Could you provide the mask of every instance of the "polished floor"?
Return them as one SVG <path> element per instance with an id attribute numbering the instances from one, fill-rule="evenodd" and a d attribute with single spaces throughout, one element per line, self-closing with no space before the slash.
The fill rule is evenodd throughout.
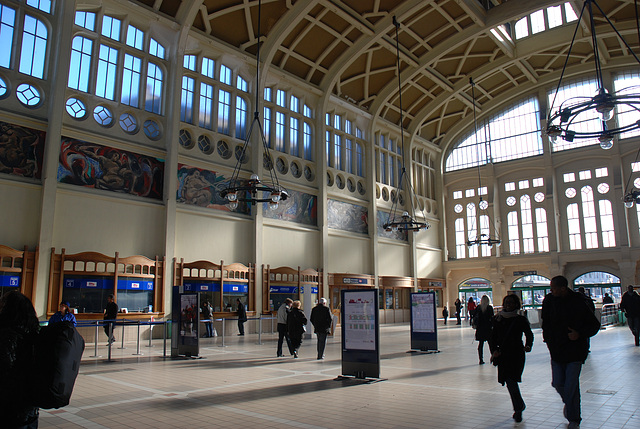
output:
<path id="1" fill-rule="evenodd" d="M 221 337 L 201 340 L 202 359 L 164 359 L 162 341 L 156 341 L 151 348 L 142 343 L 138 357 L 136 343 L 125 344 L 126 349 L 113 348 L 113 362 L 106 362 L 106 343 L 99 344 L 99 357 L 94 357 L 93 344 L 88 344 L 70 405 L 60 410 L 41 410 L 40 428 L 288 428 L 565 428 L 561 400 L 550 384 L 549 356 L 539 329 L 535 329 L 534 350 L 529 354 L 521 388 L 527 406 L 522 423 L 514 423 L 507 389 L 497 383 L 495 368 L 491 364 L 479 365 L 472 329 L 467 325 L 444 325 L 440 322 L 438 329 L 438 354 L 407 353 L 410 347 L 409 327 L 405 325 L 382 325 L 381 330 L 381 377 L 387 380 L 370 383 L 354 380 L 335 381 L 341 373 L 340 331 L 328 341 L 325 360 L 315 360 L 315 337 L 303 343 L 299 359 L 276 357 L 276 334 L 262 335 L 259 345 L 257 334 L 224 338 L 224 348 Z M 640 428 L 640 347 L 633 347 L 633 338 L 626 326 L 603 329 L 591 342 L 591 355 L 584 366 L 581 378 L 583 428 Z"/>

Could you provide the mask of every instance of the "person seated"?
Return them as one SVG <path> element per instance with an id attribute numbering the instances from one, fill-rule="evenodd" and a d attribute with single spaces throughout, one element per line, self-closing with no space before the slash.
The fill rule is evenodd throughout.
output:
<path id="1" fill-rule="evenodd" d="M 74 327 L 78 324 L 74 315 L 70 309 L 70 303 L 67 301 L 62 301 L 59 306 L 59 311 L 53 314 L 49 320 L 49 325 L 55 323 L 64 321 L 68 321 L 72 323 Z"/>

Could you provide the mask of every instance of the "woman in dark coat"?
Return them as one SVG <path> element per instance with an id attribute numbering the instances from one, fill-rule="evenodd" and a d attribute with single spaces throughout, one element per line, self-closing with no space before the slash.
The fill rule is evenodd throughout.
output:
<path id="1" fill-rule="evenodd" d="M 457 323 L 455 324 L 460 325 L 461 323 L 461 312 L 462 304 L 459 298 L 456 298 L 455 302 L 454 303 L 456 310 L 456 311 L 455 315 L 457 319 Z"/>
<path id="2" fill-rule="evenodd" d="M 0 301 L 0 420 L 3 428 L 25 428 L 30 429 L 38 427 L 38 408 L 33 405 L 29 393 L 29 388 L 32 382 L 31 377 L 34 371 L 34 344 L 39 328 L 39 323 L 33 306 L 29 299 L 18 291 L 12 291 L 3 295 Z"/>
<path id="3" fill-rule="evenodd" d="M 475 339 L 479 342 L 478 349 L 479 364 L 484 364 L 483 356 L 484 344 L 489 341 L 492 330 L 493 308 L 490 304 L 489 296 L 483 295 L 481 299 L 480 304 L 476 309 L 474 315 L 472 316 L 476 331 L 475 334 Z"/>
<path id="4" fill-rule="evenodd" d="M 291 341 L 292 347 L 294 350 L 294 358 L 298 358 L 298 350 L 302 342 L 302 337 L 305 331 L 305 327 L 307 323 L 307 319 L 301 309 L 300 311 L 301 302 L 298 300 L 293 302 L 291 310 L 288 315 L 287 320 L 288 333 Z"/>
<path id="5" fill-rule="evenodd" d="M 520 393 L 519 386 L 525 363 L 525 353 L 531 350 L 533 343 L 533 335 L 527 318 L 517 313 L 521 306 L 519 297 L 514 294 L 509 294 L 503 298 L 503 310 L 494 318 L 492 331 L 489 342 L 492 355 L 492 361 L 498 368 L 498 382 L 504 386 L 506 384 L 512 401 L 514 412 L 513 417 L 516 422 L 522 421 L 522 413 L 525 408 L 525 404 Z M 524 334 L 527 343 L 525 344 L 521 341 Z"/>

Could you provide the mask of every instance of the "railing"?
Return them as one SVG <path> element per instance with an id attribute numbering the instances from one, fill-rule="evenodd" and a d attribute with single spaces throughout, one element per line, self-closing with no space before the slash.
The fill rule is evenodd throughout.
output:
<path id="1" fill-rule="evenodd" d="M 611 326 L 620 323 L 619 316 L 619 304 L 604 304 L 602 307 L 600 322 L 601 320 L 601 327 L 604 328 L 607 326 Z"/>

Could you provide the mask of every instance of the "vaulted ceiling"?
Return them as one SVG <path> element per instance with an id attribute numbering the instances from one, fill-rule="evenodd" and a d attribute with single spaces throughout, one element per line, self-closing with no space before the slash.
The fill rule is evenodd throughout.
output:
<path id="1" fill-rule="evenodd" d="M 563 67 L 576 25 L 570 24 L 515 42 L 499 40 L 489 31 L 498 25 L 511 22 L 542 8 L 565 3 L 561 1 L 541 0 L 262 0 L 260 15 L 261 59 L 273 68 L 280 69 L 324 91 L 354 104 L 374 115 L 398 125 L 400 120 L 398 82 L 396 71 L 396 32 L 393 17 L 400 23 L 399 36 L 404 129 L 444 149 L 472 116 L 471 76 L 476 84 L 475 93 L 480 114 L 511 100 L 556 83 Z M 181 24 L 234 47 L 244 54 L 255 55 L 258 37 L 258 0 L 136 0 L 141 4 Z M 604 68 L 616 68 L 638 63 L 600 13 L 595 12 L 598 40 Z M 633 0 L 598 0 L 599 5 L 634 50 L 639 47 Z M 586 18 L 582 19 L 567 67 L 567 75 L 583 73 L 593 68 L 591 38 Z M 578 14 L 584 2 L 571 1 Z"/>

